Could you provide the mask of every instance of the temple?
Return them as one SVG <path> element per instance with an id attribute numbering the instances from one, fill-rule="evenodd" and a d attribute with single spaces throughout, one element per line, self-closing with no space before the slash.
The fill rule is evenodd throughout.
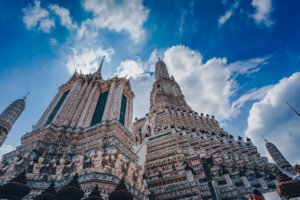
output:
<path id="1" fill-rule="evenodd" d="M 51 200 L 108 200 L 152 200 L 199 199 L 206 200 L 211 199 L 216 200 L 243 199 L 255 189 L 262 193 L 275 191 L 277 187 L 282 189 L 282 195 L 289 196 L 297 194 L 297 184 L 282 183 L 278 186 L 276 178 L 278 169 L 290 167 L 289 163 L 278 155 L 278 150 L 272 143 L 267 143 L 267 147 L 275 161 L 277 165 L 268 162 L 267 158 L 261 156 L 249 138 L 244 139 L 240 136 L 236 139 L 230 134 L 223 130 L 213 115 L 198 114 L 187 103 L 179 85 L 169 73 L 166 65 L 160 58 L 155 66 L 155 81 L 151 92 L 149 112 L 142 118 L 132 121 L 134 94 L 131 89 L 130 81 L 125 78 L 116 77 L 106 80 L 101 75 L 102 61 L 97 71 L 93 73 L 84 75 L 75 71 L 68 81 L 60 86 L 56 95 L 31 131 L 22 136 L 20 145 L 13 151 L 4 155 L 0 163 L 0 199 Z M 7 133 L 24 108 L 25 103 L 24 98 L 13 103 L 1 116 L 0 127 Z M 283 174 L 280 181 L 291 180 Z"/>

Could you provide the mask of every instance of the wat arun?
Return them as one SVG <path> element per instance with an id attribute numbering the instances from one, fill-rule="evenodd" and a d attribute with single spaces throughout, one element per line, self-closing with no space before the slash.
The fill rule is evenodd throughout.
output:
<path id="1" fill-rule="evenodd" d="M 116 77 L 106 80 L 102 78 L 101 71 L 102 63 L 95 73 L 85 75 L 77 72 L 64 84 L 60 86 L 56 95 L 33 129 L 21 137 L 21 144 L 13 151 L 3 156 L 0 165 L 0 196 L 10 196 L 5 189 L 14 184 L 26 188 L 26 193 L 18 199 L 42 199 L 47 195 L 57 199 L 133 199 L 138 200 L 155 199 L 159 200 L 182 199 L 225 199 L 245 199 L 246 195 L 252 192 L 254 188 L 263 193 L 276 190 L 277 185 L 276 176 L 276 165 L 268 162 L 267 158 L 261 156 L 249 138 L 244 139 L 240 136 L 236 139 L 220 127 L 218 122 L 213 115 L 199 114 L 192 109 L 186 101 L 178 83 L 170 76 L 165 63 L 160 59 L 155 66 L 155 81 L 151 92 L 149 112 L 142 118 L 133 120 L 133 102 L 134 94 L 131 88 L 129 79 Z"/>

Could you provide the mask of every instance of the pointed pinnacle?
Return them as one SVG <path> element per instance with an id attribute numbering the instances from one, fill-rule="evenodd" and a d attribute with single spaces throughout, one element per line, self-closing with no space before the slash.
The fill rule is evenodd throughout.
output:
<path id="1" fill-rule="evenodd" d="M 98 69 L 97 70 L 95 74 L 99 75 L 101 80 L 102 78 L 102 68 L 105 57 L 104 55 Z"/>
<path id="2" fill-rule="evenodd" d="M 28 91 L 26 95 L 21 98 L 24 100 L 25 100 L 30 93 Z"/>
<path id="3" fill-rule="evenodd" d="M 300 113 L 295 110 L 287 101 L 286 103 L 297 115 L 298 116 L 300 117 Z"/>

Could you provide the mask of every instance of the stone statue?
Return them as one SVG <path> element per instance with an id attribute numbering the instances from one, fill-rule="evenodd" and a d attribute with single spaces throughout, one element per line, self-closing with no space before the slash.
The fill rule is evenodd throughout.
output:
<path id="1" fill-rule="evenodd" d="M 66 162 L 66 154 L 62 154 L 64 155 L 60 158 L 59 163 L 58 167 L 57 165 L 56 174 L 56 178 L 57 180 L 61 180 L 63 177 L 63 170 L 65 166 Z"/>
<path id="2" fill-rule="evenodd" d="M 34 176 L 38 176 L 40 172 L 40 169 L 44 166 L 43 162 L 44 164 L 45 157 L 45 153 L 44 153 L 38 158 L 38 162 L 36 163 L 34 163 L 33 170 L 33 172 Z"/>
<path id="3" fill-rule="evenodd" d="M 103 166 L 102 162 L 103 160 L 103 156 L 104 152 L 102 150 L 98 150 L 96 154 L 97 155 L 92 156 L 91 160 L 92 162 L 92 170 L 96 172 L 103 172 Z"/>
<path id="4" fill-rule="evenodd" d="M 136 169 L 134 163 L 130 162 L 128 168 L 127 173 L 125 177 L 126 182 L 130 184 L 131 185 L 133 185 L 134 182 L 133 177 L 135 170 Z"/>
<path id="5" fill-rule="evenodd" d="M 144 173 L 142 169 L 138 170 L 138 176 L 135 184 L 136 188 L 142 192 L 144 192 L 145 188 L 144 189 L 142 182 L 143 184 L 143 175 Z"/>
<path id="6" fill-rule="evenodd" d="M 92 170 L 92 158 L 89 154 L 88 156 L 86 156 L 83 162 L 83 172 L 86 173 L 90 173 Z"/>
<path id="7" fill-rule="evenodd" d="M 123 156 L 122 154 L 118 154 L 116 159 L 114 167 L 112 173 L 116 176 L 120 178 L 122 177 L 122 167 L 124 166 L 122 166 L 124 162 Z"/>
<path id="8" fill-rule="evenodd" d="M 6 171 L 7 171 L 9 166 L 6 161 L 2 161 L 1 163 L 0 161 L 0 176 L 1 176 L 5 175 Z"/>
<path id="9" fill-rule="evenodd" d="M 22 158 L 19 156 L 15 156 L 13 160 L 9 165 L 9 167 L 6 172 L 4 178 L 5 180 L 9 180 L 14 177 L 14 176 L 17 172 L 16 171 L 16 167 L 21 161 L 22 163 Z"/>
<path id="10" fill-rule="evenodd" d="M 111 173 L 111 158 L 112 152 L 109 152 L 104 158 L 104 162 L 105 160 L 104 165 L 104 172 L 107 173 Z"/>
<path id="11" fill-rule="evenodd" d="M 74 176 L 76 173 L 81 174 L 83 173 L 83 167 L 84 155 L 78 155 L 73 163 L 74 163 L 75 169 L 72 173 L 71 171 L 71 176 Z M 70 163 L 69 166 L 70 167 L 71 167 Z"/>
<path id="12" fill-rule="evenodd" d="M 52 158 L 54 159 L 50 160 L 48 167 L 49 167 L 49 174 L 52 181 L 54 181 L 56 179 L 56 175 L 57 163 L 56 159 Z"/>

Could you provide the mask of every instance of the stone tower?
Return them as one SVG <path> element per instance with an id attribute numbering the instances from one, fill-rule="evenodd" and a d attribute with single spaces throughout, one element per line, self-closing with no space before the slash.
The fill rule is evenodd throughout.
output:
<path id="1" fill-rule="evenodd" d="M 255 188 L 263 192 L 276 190 L 275 166 L 269 163 L 265 157 L 261 157 L 256 148 L 248 137 L 245 141 L 239 136 L 236 141 L 233 136 L 223 130 L 219 125 L 218 121 L 212 116 L 197 113 L 187 104 L 179 86 L 172 76 L 170 77 L 165 63 L 161 59 L 155 65 L 156 80 L 153 85 L 150 100 L 150 110 L 145 117 L 135 120 L 134 124 L 134 131 L 138 147 L 137 154 L 140 156 L 145 155 L 143 162 L 146 173 L 149 190 L 154 198 L 162 200 L 167 199 L 242 199 Z"/>
<path id="2" fill-rule="evenodd" d="M 155 64 L 156 80 L 154 84 L 153 83 L 153 88 L 151 92 L 150 99 L 150 108 L 151 112 L 158 112 L 163 110 L 168 106 L 176 106 L 176 109 L 179 108 L 187 110 L 191 110 L 191 109 L 186 103 L 183 95 L 179 86 L 177 82 L 175 81 L 173 75 L 170 79 L 166 65 L 162 60 L 160 60 Z"/>
<path id="3" fill-rule="evenodd" d="M 16 120 L 17 120 L 25 108 L 26 103 L 25 102 L 26 96 L 24 96 L 24 97 L 13 102 L 0 114 L 0 147 L 1 147 L 5 140 L 8 134 Z"/>
<path id="4" fill-rule="evenodd" d="M 274 144 L 270 142 L 265 139 L 265 145 L 268 152 L 278 167 L 282 169 L 286 170 L 293 173 L 293 168 L 290 163 L 289 163 L 278 149 Z"/>
<path id="5" fill-rule="evenodd" d="M 135 153 L 133 147 L 135 137 L 131 131 L 132 127 L 132 105 L 134 96 L 128 79 L 115 77 L 108 80 L 104 80 L 101 75 L 101 64 L 98 70 L 94 73 L 85 75 L 75 72 L 71 78 L 64 84 L 60 86 L 56 95 L 31 132 L 22 136 L 21 140 L 21 144 L 16 150 L 4 155 L 0 164 L 0 183 L 4 183 L 26 168 L 28 184 L 31 189 L 31 193 L 24 199 L 31 199 L 38 195 L 49 186 L 51 182 L 55 182 L 55 188 L 59 190 L 69 183 L 76 173 L 79 175 L 78 180 L 81 188 L 85 193 L 86 198 L 98 185 L 98 191 L 104 199 L 107 199 L 110 193 L 114 191 L 120 180 L 124 180 L 125 186 L 132 195 L 134 200 L 141 199 L 147 199 L 147 191 L 142 183 L 144 171 L 138 164 L 138 157 Z"/>

